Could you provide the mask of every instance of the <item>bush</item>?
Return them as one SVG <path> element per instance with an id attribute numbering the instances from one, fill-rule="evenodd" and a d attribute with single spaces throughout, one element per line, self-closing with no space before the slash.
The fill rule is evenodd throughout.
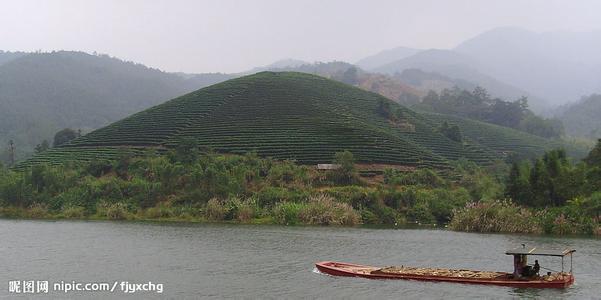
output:
<path id="1" fill-rule="evenodd" d="M 110 172 L 111 172 L 112 168 L 113 167 L 111 162 L 106 160 L 92 160 L 86 167 L 86 172 L 91 175 L 95 177 L 100 177 Z"/>
<path id="2" fill-rule="evenodd" d="M 97 206 L 97 215 L 112 220 L 121 220 L 130 219 L 131 215 L 125 203 L 114 203 L 100 202 Z"/>
<path id="3" fill-rule="evenodd" d="M 483 232 L 497 232 L 520 233 L 541 233 L 543 229 L 538 221 L 538 217 L 532 214 L 528 209 L 520 207 L 509 201 L 496 201 L 492 202 L 487 202 L 469 203 L 463 208 L 455 210 L 450 226 L 453 230 Z"/>
<path id="4" fill-rule="evenodd" d="M 34 203 L 26 212 L 26 217 L 31 218 L 45 218 L 49 216 L 49 214 L 47 206 L 43 204 L 39 203 Z"/>
<path id="5" fill-rule="evenodd" d="M 392 185 L 422 185 L 432 187 L 441 187 L 447 185 L 444 179 L 434 171 L 430 169 L 420 169 L 410 172 L 402 172 L 395 170 L 387 169 L 385 173 L 385 177 L 384 179 L 385 183 Z"/>
<path id="6" fill-rule="evenodd" d="M 152 219 L 169 218 L 175 217 L 177 215 L 174 211 L 174 210 L 169 204 L 165 203 L 160 203 L 155 206 L 147 209 L 143 212 L 144 217 Z"/>
<path id="7" fill-rule="evenodd" d="M 386 224 L 391 225 L 398 224 L 400 220 L 398 213 L 393 209 L 383 204 L 384 203 L 377 202 L 370 207 L 370 210 L 376 215 L 377 219 L 377 224 Z"/>
<path id="8" fill-rule="evenodd" d="M 227 210 L 224 205 L 220 200 L 216 198 L 213 198 L 207 202 L 205 210 L 205 216 L 208 220 L 219 221 L 224 220 L 225 216 L 226 216 Z"/>
<path id="9" fill-rule="evenodd" d="M 300 210 L 305 206 L 299 203 L 289 202 L 281 202 L 276 204 L 272 212 L 274 220 L 279 224 L 288 225 L 293 225 L 299 223 L 299 214 Z"/>
<path id="10" fill-rule="evenodd" d="M 302 207 L 299 213 L 299 217 L 302 222 L 306 224 L 323 225 L 354 225 L 359 223 L 360 219 L 360 215 L 347 203 L 339 203 L 330 197 L 323 194 L 311 197 L 306 205 Z"/>
<path id="11" fill-rule="evenodd" d="M 408 214 L 408 218 L 413 221 L 420 224 L 435 224 L 435 218 L 427 202 L 420 202 L 409 209 Z"/>
<path id="12" fill-rule="evenodd" d="M 255 217 L 256 213 L 255 208 L 255 204 L 250 202 L 249 200 L 242 202 L 238 207 L 238 209 L 236 213 L 236 219 L 241 222 L 248 222 Z"/>
<path id="13" fill-rule="evenodd" d="M 279 202 L 301 202 L 309 196 L 309 192 L 304 189 L 289 189 L 278 187 L 267 187 L 255 194 L 257 199 L 259 207 L 273 207 Z"/>
<path id="14" fill-rule="evenodd" d="M 372 210 L 367 209 L 363 209 L 360 213 L 361 217 L 361 220 L 363 224 L 380 224 L 380 221 L 376 214 L 371 211 Z"/>
<path id="15" fill-rule="evenodd" d="M 85 208 L 81 206 L 67 206 L 69 207 L 64 207 L 62 211 L 62 215 L 66 218 L 73 219 L 81 219 L 85 217 Z"/>
<path id="16" fill-rule="evenodd" d="M 349 186 L 345 186 L 333 187 L 323 191 L 323 193 L 335 199 L 339 202 L 350 204 L 354 209 L 360 209 L 368 206 L 374 202 L 376 198 L 376 194 L 373 189 L 354 185 Z"/>

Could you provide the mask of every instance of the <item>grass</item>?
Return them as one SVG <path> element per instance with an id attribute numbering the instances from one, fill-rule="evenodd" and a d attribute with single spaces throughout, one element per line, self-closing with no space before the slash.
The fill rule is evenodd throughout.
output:
<path id="1" fill-rule="evenodd" d="M 208 87 L 174 99 L 92 132 L 65 145 L 39 154 L 20 164 L 21 168 L 40 163 L 56 164 L 103 159 L 114 159 L 125 151 L 138 155 L 150 148 L 160 152 L 177 147 L 181 140 L 194 140 L 201 148 L 212 149 L 218 152 L 238 154 L 254 151 L 261 156 L 293 160 L 306 164 L 330 162 L 335 152 L 346 150 L 352 151 L 358 162 L 388 164 L 435 168 L 447 168 L 450 161 L 465 158 L 481 164 L 487 164 L 509 149 L 529 153 L 533 150 L 546 149 L 548 142 L 511 129 L 460 124 L 468 143 L 458 143 L 447 138 L 438 132 L 439 117 L 417 113 L 394 103 L 379 95 L 314 75 L 290 72 L 263 72 L 257 74 L 235 79 Z M 401 130 L 377 112 L 380 101 L 388 101 L 396 109 L 402 111 L 403 121 L 416 130 Z M 479 140 L 476 136 L 486 137 Z"/>

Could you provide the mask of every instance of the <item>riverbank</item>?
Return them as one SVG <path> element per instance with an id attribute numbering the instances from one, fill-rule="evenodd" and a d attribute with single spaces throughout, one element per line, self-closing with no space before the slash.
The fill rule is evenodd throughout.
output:
<path id="1" fill-rule="evenodd" d="M 380 174 L 363 176 L 356 170 L 353 156 L 349 151 L 337 154 L 334 162 L 339 168 L 325 171 L 288 161 L 276 161 L 258 157 L 254 154 L 243 155 L 193 154 L 175 151 L 164 155 L 149 153 L 139 157 L 125 155 L 117 161 L 96 161 L 75 165 L 37 165 L 25 170 L 15 171 L 0 167 L 0 216 L 15 218 L 60 219 L 126 220 L 185 222 L 217 222 L 257 224 L 354 226 L 360 224 L 371 225 L 436 224 L 461 231 L 562 234 L 599 234 L 599 215 L 601 194 L 595 193 L 570 200 L 562 206 L 532 207 L 493 200 L 504 198 L 505 189 L 502 179 L 508 167 L 502 163 L 486 168 L 461 160 L 451 169 L 444 170 L 387 168 Z"/>
<path id="2" fill-rule="evenodd" d="M 203 210 L 197 210 L 190 208 L 175 208 L 162 206 L 138 211 L 134 213 L 116 208 L 108 209 L 92 215 L 86 215 L 82 209 L 71 209 L 59 212 L 54 212 L 40 206 L 28 208 L 8 207 L 0 207 L 0 218 L 11 219 L 52 220 L 115 221 L 183 223 L 220 224 L 262 225 L 281 225 L 294 226 L 321 225 L 369 228 L 408 228 L 421 229 L 442 228 L 462 232 L 493 233 L 505 233 L 564 236 L 568 235 L 601 236 L 601 224 L 573 224 L 560 215 L 561 222 L 554 220 L 552 224 L 545 224 L 544 220 L 549 218 L 540 218 L 545 214 L 540 212 L 535 217 L 529 212 L 523 211 L 509 203 L 496 202 L 487 205 L 479 204 L 472 204 L 458 212 L 451 220 L 450 224 L 437 224 L 401 223 L 378 225 L 365 224 L 360 221 L 356 223 L 338 224 L 319 224 L 297 220 L 293 223 L 279 216 L 270 215 L 228 220 L 223 219 L 219 220 L 209 218 L 203 214 Z M 512 210 L 512 213 L 502 212 L 492 212 L 495 205 L 498 209 Z M 475 214 L 467 211 L 479 208 L 480 212 L 468 217 L 464 214 Z M 322 220 L 326 218 L 322 215 L 317 217 Z M 486 207 L 486 213 L 483 213 L 482 207 Z"/>

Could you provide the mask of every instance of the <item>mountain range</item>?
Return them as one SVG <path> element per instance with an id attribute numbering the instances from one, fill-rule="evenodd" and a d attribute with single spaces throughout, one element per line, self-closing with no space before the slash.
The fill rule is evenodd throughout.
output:
<path id="1" fill-rule="evenodd" d="M 492 164 L 494 160 L 511 156 L 532 157 L 550 149 L 567 145 L 506 128 L 460 118 L 433 114 L 420 114 L 379 95 L 336 81 L 305 73 L 291 72 L 261 72 L 256 74 L 233 79 L 192 92 L 135 114 L 62 145 L 43 152 L 22 163 L 20 167 L 41 163 L 55 164 L 70 161 L 86 161 L 96 159 L 113 159 L 126 152 L 145 153 L 151 150 L 158 152 L 194 145 L 206 151 L 240 154 L 254 152 L 261 156 L 284 160 L 294 160 L 304 164 L 325 163 L 332 161 L 335 153 L 346 150 L 352 151 L 359 163 L 400 165 L 414 167 L 449 168 L 451 161 L 466 159 L 479 164 Z M 441 128 L 448 123 L 458 126 L 464 134 L 460 137 L 447 135 Z"/>
<path id="2" fill-rule="evenodd" d="M 0 143 L 3 151 L 9 140 L 13 140 L 17 148 L 18 157 L 24 157 L 30 154 L 35 145 L 46 139 L 51 141 L 54 134 L 61 129 L 68 127 L 87 132 L 174 97 L 229 78 L 222 74 L 201 74 L 186 76 L 164 72 L 156 69 L 106 56 L 91 55 L 86 53 L 61 51 L 49 53 L 23 53 L 13 54 L 5 52 L 0 55 L 3 62 L 0 66 Z"/>
<path id="3" fill-rule="evenodd" d="M 365 65 L 368 71 L 372 71 L 393 74 L 408 69 L 419 69 L 458 79 L 470 81 L 487 89 L 497 96 L 514 99 L 518 94 L 528 96 L 532 105 L 536 110 L 548 112 L 559 105 L 575 101 L 585 95 L 601 92 L 601 58 L 598 54 L 601 50 L 601 31 L 589 32 L 550 32 L 538 33 L 518 28 L 497 28 L 478 35 L 461 43 L 452 49 L 436 49 L 422 50 L 408 56 L 405 52 L 400 52 L 396 59 L 391 58 L 392 51 L 369 57 L 370 61 L 384 61 L 379 65 Z"/>
<path id="4" fill-rule="evenodd" d="M 104 55 L 92 55 L 81 52 L 61 51 L 46 53 L 0 52 L 0 160 L 6 160 L 6 144 L 12 139 L 17 147 L 18 159 L 31 155 L 34 146 L 45 139 L 50 140 L 58 130 L 68 127 L 81 130 L 85 133 L 172 98 L 200 88 L 234 78 L 267 70 L 304 72 L 322 76 L 375 92 L 401 104 L 411 105 L 419 101 L 430 90 L 439 91 L 456 87 L 471 90 L 478 86 L 484 87 L 492 96 L 511 101 L 523 96 L 528 96 L 530 106 L 534 111 L 563 118 L 568 134 L 591 137 L 597 136 L 597 126 L 593 116 L 578 120 L 577 108 L 568 110 L 565 106 L 556 112 L 555 106 L 578 99 L 582 96 L 601 92 L 600 76 L 601 59 L 598 55 L 601 43 L 599 32 L 581 33 L 557 32 L 539 33 L 513 28 L 499 28 L 481 34 L 460 44 L 452 49 L 434 49 L 424 50 L 402 47 L 384 51 L 360 60 L 355 65 L 344 62 L 314 63 L 293 59 L 285 59 L 266 66 L 235 74 L 212 73 L 208 74 L 170 73 Z M 596 103 L 597 96 L 578 103 Z"/>

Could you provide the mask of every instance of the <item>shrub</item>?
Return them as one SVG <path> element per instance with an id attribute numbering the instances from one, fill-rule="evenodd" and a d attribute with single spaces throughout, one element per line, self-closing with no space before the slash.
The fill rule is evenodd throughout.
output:
<path id="1" fill-rule="evenodd" d="M 289 202 L 281 202 L 276 204 L 272 212 L 274 220 L 279 224 L 288 225 L 293 225 L 299 223 L 299 214 L 300 210 L 305 206 L 299 203 Z"/>
<path id="2" fill-rule="evenodd" d="M 255 204 L 247 200 L 247 201 L 241 203 L 238 207 L 238 209 L 236 215 L 236 219 L 241 222 L 247 222 L 254 218 L 256 213 L 255 210 Z"/>
<path id="3" fill-rule="evenodd" d="M 327 225 L 354 225 L 359 223 L 361 218 L 359 214 L 347 203 L 338 203 L 331 197 L 323 194 L 311 197 L 306 205 L 302 207 L 299 213 L 299 217 L 302 222 L 306 224 Z"/>
<path id="4" fill-rule="evenodd" d="M 353 208 L 360 209 L 368 206 L 375 201 L 376 197 L 376 193 L 370 188 L 353 185 L 349 186 L 345 186 L 333 187 L 323 191 L 323 193 L 335 199 L 339 202 L 346 203 L 350 204 Z"/>
<path id="5" fill-rule="evenodd" d="M 39 203 L 34 203 L 26 212 L 26 217 L 31 218 L 45 218 L 49 216 L 49 214 L 47 206 L 43 204 Z"/>
<path id="6" fill-rule="evenodd" d="M 368 209 L 365 209 L 361 210 L 361 217 L 362 223 L 367 224 L 380 224 L 380 221 L 378 217 L 375 213 Z"/>
<path id="7" fill-rule="evenodd" d="M 97 206 L 97 215 L 112 220 L 124 220 L 130 218 L 130 213 L 125 203 L 114 203 L 100 202 Z"/>
<path id="8" fill-rule="evenodd" d="M 225 216 L 226 216 L 227 210 L 224 205 L 220 200 L 216 198 L 212 198 L 207 202 L 205 210 L 205 217 L 210 220 L 217 221 L 224 220 Z"/>
<path id="9" fill-rule="evenodd" d="M 257 199 L 259 207 L 273 207 L 279 202 L 301 202 L 309 196 L 309 192 L 304 189 L 289 189 L 278 187 L 266 187 L 260 191 L 255 195 Z"/>
<path id="10" fill-rule="evenodd" d="M 435 218 L 427 202 L 419 202 L 408 210 L 408 215 L 409 219 L 417 223 L 424 224 L 435 224 Z"/>
<path id="11" fill-rule="evenodd" d="M 147 218 L 153 219 L 168 218 L 175 217 L 176 215 L 173 208 L 168 204 L 166 203 L 160 203 L 155 206 L 149 208 L 145 210 L 143 215 Z"/>
<path id="12" fill-rule="evenodd" d="M 65 218 L 76 219 L 81 219 L 85 217 L 85 207 L 79 206 L 67 206 L 69 207 L 64 207 L 62 210 L 62 214 Z"/>
<path id="13" fill-rule="evenodd" d="M 455 210 L 450 226 L 454 230 L 482 232 L 498 232 L 521 233 L 540 233 L 543 231 L 537 219 L 537 216 L 533 215 L 528 209 L 520 207 L 509 201 L 495 201 L 491 202 L 487 202 L 469 203 L 463 208 Z"/>
<path id="14" fill-rule="evenodd" d="M 110 172 L 111 172 L 112 168 L 113 167 L 111 162 L 106 160 L 92 160 L 86 167 L 86 172 L 91 175 L 95 177 L 100 177 Z"/>
<path id="15" fill-rule="evenodd" d="M 396 211 L 393 209 L 387 206 L 382 203 L 377 202 L 369 208 L 376 215 L 377 219 L 377 224 L 390 224 L 388 225 L 398 224 L 400 219 Z"/>
<path id="16" fill-rule="evenodd" d="M 434 171 L 430 169 L 420 169 L 410 172 L 402 172 L 394 170 L 388 169 L 385 173 L 385 177 L 384 179 L 385 183 L 393 185 L 421 185 L 433 187 L 441 187 L 447 184 L 444 179 Z"/>

